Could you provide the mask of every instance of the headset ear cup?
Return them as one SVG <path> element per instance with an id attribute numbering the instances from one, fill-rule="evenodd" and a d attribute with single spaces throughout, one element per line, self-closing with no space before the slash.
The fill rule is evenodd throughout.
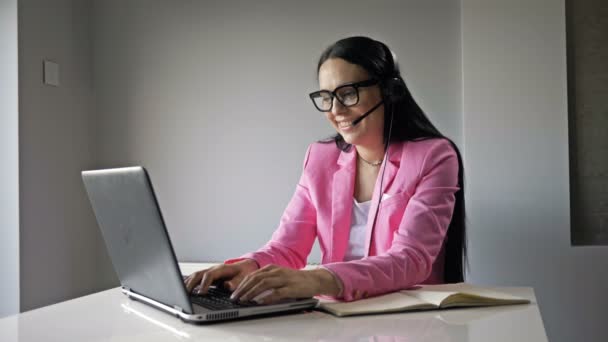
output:
<path id="1" fill-rule="evenodd" d="M 404 97 L 405 91 L 405 84 L 403 80 L 399 77 L 395 77 L 390 79 L 385 82 L 384 88 L 384 92 L 387 100 L 394 103 L 400 100 Z"/>

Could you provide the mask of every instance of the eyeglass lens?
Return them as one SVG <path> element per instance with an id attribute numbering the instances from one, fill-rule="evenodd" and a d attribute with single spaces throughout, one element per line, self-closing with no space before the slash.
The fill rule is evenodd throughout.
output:
<path id="1" fill-rule="evenodd" d="M 348 107 L 357 104 L 358 100 L 358 91 L 356 87 L 351 86 L 347 86 L 341 88 L 337 90 L 335 94 L 339 102 L 343 105 Z M 332 109 L 333 103 L 334 94 L 328 91 L 320 91 L 313 99 L 317 108 L 323 111 L 328 111 Z"/>

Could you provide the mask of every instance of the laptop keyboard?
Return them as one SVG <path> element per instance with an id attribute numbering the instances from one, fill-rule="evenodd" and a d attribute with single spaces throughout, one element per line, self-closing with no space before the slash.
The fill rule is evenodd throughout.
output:
<path id="1" fill-rule="evenodd" d="M 222 288 L 216 287 L 209 287 L 207 294 L 203 295 L 191 295 L 190 299 L 192 303 L 202 306 L 209 309 L 216 310 L 220 310 L 241 308 L 255 306 L 259 304 L 252 302 L 235 302 L 230 299 L 231 293 L 227 290 Z"/>

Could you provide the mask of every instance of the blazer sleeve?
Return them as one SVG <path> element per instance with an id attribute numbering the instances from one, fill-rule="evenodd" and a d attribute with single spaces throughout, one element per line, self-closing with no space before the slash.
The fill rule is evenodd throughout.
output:
<path id="1" fill-rule="evenodd" d="M 317 214 L 309 193 L 307 177 L 307 165 L 312 145 L 308 147 L 303 164 L 303 171 L 293 196 L 287 206 L 280 220 L 279 226 L 273 234 L 270 240 L 261 248 L 255 252 L 246 254 L 238 258 L 225 261 L 228 264 L 236 262 L 244 259 L 252 259 L 256 261 L 260 268 L 270 264 L 275 264 L 281 266 L 297 269 L 303 268 L 306 264 L 307 258 L 311 250 L 316 237 L 316 230 Z"/>
<path id="2" fill-rule="evenodd" d="M 347 302 L 364 297 L 377 295 L 402 289 L 421 283 L 429 277 L 434 262 L 442 247 L 454 208 L 455 194 L 458 190 L 458 159 L 455 151 L 447 140 L 442 139 L 430 147 L 423 159 L 420 170 L 420 179 L 415 191 L 408 203 L 398 229 L 395 233 L 391 247 L 386 253 L 357 260 L 327 264 L 322 266 L 341 280 L 343 287 L 340 297 Z"/>

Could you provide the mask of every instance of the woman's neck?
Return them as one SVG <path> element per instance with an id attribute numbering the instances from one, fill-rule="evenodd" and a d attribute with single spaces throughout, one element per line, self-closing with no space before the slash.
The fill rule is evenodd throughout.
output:
<path id="1" fill-rule="evenodd" d="M 385 145 L 381 144 L 377 146 L 368 146 L 356 145 L 355 147 L 357 152 L 361 158 L 368 162 L 373 163 L 383 160 L 384 156 L 384 146 Z"/>

